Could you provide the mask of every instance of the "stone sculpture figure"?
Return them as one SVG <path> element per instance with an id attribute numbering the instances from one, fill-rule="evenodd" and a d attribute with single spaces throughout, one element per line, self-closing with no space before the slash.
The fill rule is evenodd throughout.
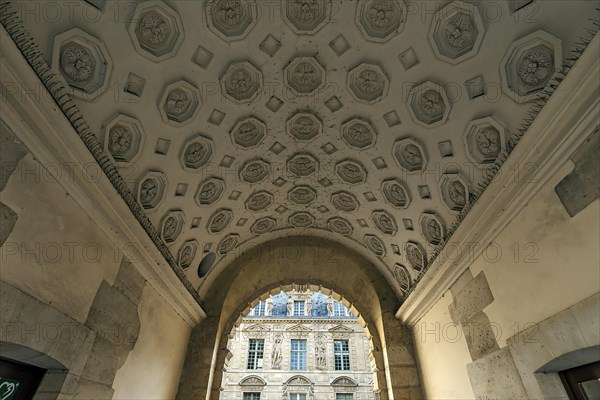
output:
<path id="1" fill-rule="evenodd" d="M 327 315 L 329 316 L 333 316 L 333 301 L 331 295 L 330 295 L 328 300 L 327 303 Z"/>
<path id="2" fill-rule="evenodd" d="M 279 369 L 281 368 L 282 356 L 282 348 L 281 350 L 282 338 L 278 336 L 275 340 L 273 350 L 271 356 L 271 365 L 273 369 Z"/>
<path id="3" fill-rule="evenodd" d="M 323 342 L 323 337 L 318 337 L 315 349 L 316 359 L 316 368 L 321 370 L 325 370 L 327 368 L 326 357 L 326 351 L 325 346 Z"/>
<path id="4" fill-rule="evenodd" d="M 272 316 L 273 310 L 273 305 L 272 301 L 267 301 L 266 306 L 266 310 L 265 315 L 268 316 Z"/>
<path id="5" fill-rule="evenodd" d="M 306 301 L 306 315 L 310 317 L 312 313 L 312 302 L 310 299 Z"/>
<path id="6" fill-rule="evenodd" d="M 292 316 L 293 314 L 293 300 L 289 299 L 287 303 L 287 314 L 288 316 Z"/>

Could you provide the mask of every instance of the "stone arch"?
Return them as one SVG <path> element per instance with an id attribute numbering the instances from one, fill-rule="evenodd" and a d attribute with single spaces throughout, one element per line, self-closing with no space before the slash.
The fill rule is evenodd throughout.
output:
<path id="1" fill-rule="evenodd" d="M 271 292 L 302 285 L 318 290 L 325 288 L 338 295 L 342 303 L 359 315 L 371 334 L 373 346 L 371 362 L 376 365 L 375 372 L 379 386 L 381 399 L 394 399 L 393 392 L 397 392 L 400 399 L 406 391 L 416 397 L 421 396 L 410 330 L 394 318 L 400 302 L 394 290 L 373 264 L 353 250 L 337 242 L 306 236 L 277 239 L 254 249 L 252 258 L 236 257 L 214 282 L 203 297 L 203 307 L 208 317 L 192 332 L 177 397 L 182 399 L 193 398 L 218 399 L 224 365 L 228 355 L 227 344 L 231 330 L 243 315 L 260 300 L 266 299 Z M 286 255 L 286 248 L 294 248 L 294 258 Z M 392 375 L 397 378 L 392 382 Z"/>

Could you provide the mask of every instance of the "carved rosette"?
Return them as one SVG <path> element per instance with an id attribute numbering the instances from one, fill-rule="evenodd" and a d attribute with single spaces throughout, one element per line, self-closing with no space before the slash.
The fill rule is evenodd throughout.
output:
<path id="1" fill-rule="evenodd" d="M 294 227 L 299 228 L 306 228 L 312 226 L 314 223 L 314 217 L 310 213 L 304 212 L 297 212 L 289 216 L 288 223 Z"/>
<path id="2" fill-rule="evenodd" d="M 503 90 L 516 101 L 520 103 L 527 102 L 535 99 L 537 94 L 546 86 L 551 79 L 562 67 L 562 45 L 560 39 L 542 30 L 539 30 L 514 42 L 509 48 L 502 62 L 500 71 L 502 79 Z"/>
<path id="3" fill-rule="evenodd" d="M 376 141 L 376 132 L 371 123 L 368 121 L 358 118 L 352 118 L 341 125 L 341 136 L 343 140 L 349 147 L 360 150 L 368 149 L 374 145 Z"/>
<path id="4" fill-rule="evenodd" d="M 254 0 L 212 0 L 207 5 L 208 26 L 210 30 L 222 39 L 226 41 L 233 41 L 242 39 L 248 35 L 248 34 L 256 24 L 257 20 L 256 13 L 257 15 L 256 4 Z"/>
<path id="5" fill-rule="evenodd" d="M 218 246 L 218 253 L 222 256 L 223 256 L 238 247 L 240 240 L 239 235 L 235 234 L 229 234 L 222 239 Z"/>
<path id="6" fill-rule="evenodd" d="M 429 40 L 436 56 L 440 59 L 448 62 L 454 64 L 461 62 L 476 55 L 482 42 L 485 30 L 477 5 L 465 3 L 461 1 L 454 1 L 442 9 L 434 16 L 429 33 Z"/>
<path id="7" fill-rule="evenodd" d="M 389 80 L 381 68 L 377 65 L 362 63 L 349 71 L 347 79 L 347 85 L 352 96 L 357 101 L 369 104 L 375 103 L 387 96 L 389 84 Z"/>
<path id="8" fill-rule="evenodd" d="M 214 203 L 219 200 L 223 193 L 225 188 L 225 182 L 220 178 L 215 177 L 211 177 L 201 182 L 196 193 L 195 198 L 196 203 L 200 206 L 205 206 L 210 205 Z"/>
<path id="9" fill-rule="evenodd" d="M 284 82 L 295 95 L 302 96 L 313 95 L 323 88 L 325 84 L 325 70 L 314 57 L 297 57 L 289 63 L 289 64 L 284 70 Z"/>
<path id="10" fill-rule="evenodd" d="M 401 290 L 406 294 L 412 285 L 412 281 L 410 275 L 405 266 L 397 263 L 394 267 L 394 276 Z"/>
<path id="11" fill-rule="evenodd" d="M 367 178 L 367 172 L 363 165 L 359 161 L 355 160 L 346 159 L 336 164 L 335 169 L 336 173 L 341 180 L 347 183 L 352 184 L 358 184 L 365 183 Z"/>
<path id="12" fill-rule="evenodd" d="M 176 241 L 180 235 L 182 231 L 184 223 L 184 215 L 182 211 L 178 210 L 172 210 L 165 215 L 161 221 L 161 225 L 160 231 L 161 237 L 164 242 L 168 244 L 172 243 Z"/>
<path id="13" fill-rule="evenodd" d="M 178 251 L 177 256 L 177 264 L 183 269 L 188 268 L 193 262 L 196 256 L 197 251 L 198 247 L 198 242 L 195 240 L 188 240 L 182 244 Z"/>
<path id="14" fill-rule="evenodd" d="M 233 212 L 229 209 L 221 208 L 213 213 L 209 219 L 207 225 L 207 229 L 210 234 L 216 234 L 221 232 L 228 227 L 233 218 Z"/>
<path id="15" fill-rule="evenodd" d="M 245 162 L 242 166 L 240 170 L 240 176 L 241 180 L 247 183 L 252 184 L 258 183 L 262 181 L 269 176 L 271 172 L 271 168 L 270 164 L 266 161 L 262 159 L 253 159 Z"/>
<path id="16" fill-rule="evenodd" d="M 436 127 L 442 125 L 447 121 L 451 107 L 445 91 L 443 87 L 435 83 L 429 81 L 421 84 L 411 89 L 408 96 L 409 108 L 409 112 L 414 121 L 420 125 L 429 128 Z"/>
<path id="17" fill-rule="evenodd" d="M 384 257 L 386 253 L 385 245 L 381 239 L 374 235 L 368 234 L 364 236 L 363 241 L 366 247 L 376 255 L 380 257 Z"/>
<path id="18" fill-rule="evenodd" d="M 384 234 L 392 236 L 396 234 L 398 229 L 396 221 L 394 217 L 390 213 L 385 210 L 375 210 L 372 214 L 372 220 L 378 230 Z"/>
<path id="19" fill-rule="evenodd" d="M 86 100 L 93 101 L 107 89 L 112 68 L 112 63 L 105 45 L 99 40 L 80 29 L 73 28 L 56 36 L 53 41 L 52 64 L 53 69 L 61 74 L 69 85 L 73 94 Z"/>
<path id="20" fill-rule="evenodd" d="M 353 232 L 353 227 L 349 221 L 344 218 L 340 217 L 332 217 L 327 221 L 327 225 L 331 231 L 335 232 L 342 235 L 347 236 L 351 235 Z"/>
<path id="21" fill-rule="evenodd" d="M 400 167 L 409 172 L 425 170 L 427 163 L 427 157 L 423 146 L 417 139 L 411 137 L 398 140 L 394 143 L 392 151 L 394 158 Z"/>
<path id="22" fill-rule="evenodd" d="M 296 34 L 314 34 L 329 22 L 331 11 L 331 7 L 330 0 L 282 0 L 282 16 L 284 20 Z"/>
<path id="23" fill-rule="evenodd" d="M 376 42 L 387 42 L 393 37 L 399 34 L 403 30 L 405 21 L 406 7 L 402 0 L 362 0 L 357 2 L 356 19 L 356 23 L 365 39 Z"/>
<path id="24" fill-rule="evenodd" d="M 359 203 L 355 196 L 351 193 L 346 191 L 338 191 L 340 192 L 333 193 L 331 197 L 331 202 L 334 207 L 340 211 L 349 212 L 353 212 L 359 209 Z"/>
<path id="25" fill-rule="evenodd" d="M 166 191 L 167 181 L 165 176 L 162 172 L 154 171 L 149 171 L 139 179 L 137 186 L 137 199 L 138 201 L 146 211 L 154 211 L 163 199 Z"/>
<path id="26" fill-rule="evenodd" d="M 419 222 L 421 229 L 422 236 L 430 243 L 434 245 L 438 245 L 445 237 L 445 225 L 443 221 L 436 213 L 428 212 L 423 212 L 420 218 Z"/>
<path id="27" fill-rule="evenodd" d="M 169 58 L 175 55 L 183 40 L 184 35 L 182 22 L 179 15 L 171 8 L 161 1 L 152 0 L 138 3 L 128 28 L 128 32 L 133 43 L 134 47 L 139 54 L 153 61 L 158 62 Z"/>
<path id="28" fill-rule="evenodd" d="M 301 177 L 309 176 L 315 173 L 318 169 L 319 165 L 317 159 L 308 153 L 297 153 L 290 158 L 287 162 L 287 166 L 288 172 L 292 175 L 296 176 Z"/>
<path id="29" fill-rule="evenodd" d="M 245 204 L 247 210 L 256 212 L 265 210 L 273 204 L 274 198 L 272 194 L 264 190 L 262 191 L 255 192 L 250 195 L 246 201 Z"/>
<path id="30" fill-rule="evenodd" d="M 485 117 L 471 121 L 468 125 L 464 138 L 467 155 L 470 159 L 478 164 L 493 164 L 497 158 L 506 148 L 506 129 L 504 125 L 496 119 L 492 117 Z"/>
<path id="31" fill-rule="evenodd" d="M 122 114 L 119 114 L 104 125 L 104 147 L 116 162 L 133 162 L 139 157 L 140 149 L 143 145 L 144 134 L 140 123 L 138 120 Z"/>
<path id="32" fill-rule="evenodd" d="M 241 147 L 245 149 L 253 148 L 262 143 L 267 133 L 267 127 L 263 122 L 254 117 L 250 117 L 239 120 L 233 128 L 230 133 L 233 144 Z"/>
<path id="33" fill-rule="evenodd" d="M 256 99 L 262 90 L 263 82 L 262 73 L 255 67 L 251 63 L 247 62 L 239 62 L 230 64 L 225 73 L 221 78 L 221 86 L 223 95 L 228 99 L 236 103 L 247 103 Z"/>
<path id="34" fill-rule="evenodd" d="M 250 226 L 250 231 L 254 234 L 260 235 L 272 231 L 276 227 L 277 223 L 275 219 L 270 217 L 264 217 L 255 221 L 251 227 Z"/>
<path id="35" fill-rule="evenodd" d="M 310 141 L 322 133 L 323 126 L 322 122 L 318 116 L 312 113 L 306 112 L 298 112 L 286 121 L 286 127 L 287 133 L 294 137 L 297 141 Z"/>
<path id="36" fill-rule="evenodd" d="M 298 205 L 307 205 L 311 204 L 315 202 L 317 198 L 317 194 L 315 190 L 309 186 L 296 186 L 288 192 L 288 200 Z"/>
<path id="37" fill-rule="evenodd" d="M 212 140 L 201 135 L 196 135 L 186 140 L 180 154 L 180 161 L 183 168 L 187 170 L 194 171 L 206 165 L 212 156 L 213 152 L 213 145 Z"/>
<path id="38" fill-rule="evenodd" d="M 404 249 L 407 261 L 414 270 L 418 272 L 422 271 L 426 264 L 425 253 L 420 244 L 413 242 L 407 242 Z"/>
<path id="39" fill-rule="evenodd" d="M 465 178 L 459 174 L 444 174 L 439 185 L 441 196 L 443 201 L 449 209 L 456 212 L 461 211 L 464 207 L 470 203 L 469 192 L 469 187 Z"/>
<path id="40" fill-rule="evenodd" d="M 384 196 L 385 200 L 393 206 L 399 208 L 406 208 L 409 206 L 411 199 L 409 190 L 407 185 L 403 182 L 396 178 L 394 179 L 390 179 L 382 182 L 381 191 Z"/>
<path id="41" fill-rule="evenodd" d="M 159 111 L 163 120 L 168 123 L 174 125 L 179 126 L 192 120 L 200 107 L 200 91 L 193 85 L 185 80 L 181 80 L 168 85 L 163 89 L 161 99 L 159 103 Z"/>

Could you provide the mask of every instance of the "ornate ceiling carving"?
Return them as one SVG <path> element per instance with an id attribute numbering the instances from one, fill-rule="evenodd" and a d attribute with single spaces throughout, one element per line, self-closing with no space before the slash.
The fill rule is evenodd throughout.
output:
<path id="1" fill-rule="evenodd" d="M 215 267 L 217 272 L 232 259 L 232 251 L 244 245 L 299 232 L 344 240 L 379 266 L 400 293 L 408 293 L 455 225 L 455 217 L 474 202 L 479 182 L 494 171 L 516 142 L 523 118 L 527 116 L 530 105 L 563 66 L 563 48 L 572 48 L 581 24 L 594 9 L 590 2 L 572 2 L 566 24 L 563 4 L 537 1 L 516 9 L 509 0 L 495 3 L 495 17 L 483 4 L 455 1 L 434 8 L 428 1 L 376 0 L 332 2 L 325 0 L 284 0 L 268 3 L 249 0 L 216 0 L 202 3 L 176 0 L 168 2 L 146 1 L 128 11 L 133 18 L 126 18 L 120 2 L 108 2 L 94 22 L 79 15 L 50 24 L 25 19 L 25 26 L 45 51 L 46 58 L 66 80 L 82 113 L 104 149 L 116 163 L 126 183 L 176 260 L 196 288 L 213 277 L 201 281 L 193 270 L 205 245 L 213 245 L 220 257 Z M 529 21 L 531 12 L 540 18 Z"/>

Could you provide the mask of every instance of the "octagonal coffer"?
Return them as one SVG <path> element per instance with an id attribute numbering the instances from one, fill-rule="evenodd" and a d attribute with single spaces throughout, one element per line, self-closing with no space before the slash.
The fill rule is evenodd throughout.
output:
<path id="1" fill-rule="evenodd" d="M 419 272 L 423 270 L 426 264 L 426 257 L 425 252 L 420 244 L 416 242 L 409 241 L 405 244 L 404 248 L 406 260 L 415 271 Z"/>
<path id="2" fill-rule="evenodd" d="M 218 246 L 218 253 L 222 256 L 232 251 L 237 248 L 240 242 L 240 238 L 238 234 L 229 234 L 222 239 Z"/>
<path id="3" fill-rule="evenodd" d="M 128 28 L 129 34 L 136 50 L 139 54 L 153 61 L 162 61 L 175 55 L 183 40 L 184 36 L 183 26 L 179 15 L 171 8 L 161 1 L 152 0 L 138 3 Z"/>
<path id="4" fill-rule="evenodd" d="M 376 228 L 381 232 L 386 235 L 392 236 L 396 234 L 398 230 L 397 224 L 395 218 L 390 213 L 385 210 L 375 210 L 372 214 L 372 220 Z"/>
<path id="5" fill-rule="evenodd" d="M 462 210 L 467 205 L 470 203 L 469 186 L 467 181 L 461 174 L 444 174 L 439 184 L 439 188 L 442 200 L 450 210 L 458 212 Z"/>
<path id="6" fill-rule="evenodd" d="M 207 231 L 211 234 L 216 234 L 221 232 L 228 227 L 231 222 L 233 218 L 233 213 L 231 209 L 221 208 L 214 212 L 210 217 L 207 224 Z"/>
<path id="7" fill-rule="evenodd" d="M 208 26 L 210 30 L 222 39 L 226 41 L 231 41 L 240 40 L 247 36 L 256 24 L 257 20 L 257 8 L 254 0 L 212 0 L 206 4 L 206 11 Z"/>
<path id="8" fill-rule="evenodd" d="M 316 114 L 309 112 L 299 111 L 287 120 L 286 125 L 286 131 L 298 141 L 304 142 L 313 140 L 316 137 L 322 134 L 323 126 L 321 119 Z"/>
<path id="9" fill-rule="evenodd" d="M 313 203 L 317 200 L 317 193 L 314 189 L 309 186 L 305 185 L 299 185 L 301 186 L 296 186 L 291 189 L 288 193 L 288 200 L 298 205 L 309 205 Z"/>
<path id="10" fill-rule="evenodd" d="M 522 103 L 535 100 L 538 93 L 543 90 L 555 74 L 562 69 L 562 44 L 560 39 L 542 30 L 538 30 L 512 43 L 502 61 L 500 70 L 504 92 L 516 101 Z"/>
<path id="11" fill-rule="evenodd" d="M 403 30 L 406 18 L 406 7 L 403 0 L 362 0 L 357 2 L 356 17 L 356 24 L 365 38 L 370 41 L 379 42 L 387 42 L 393 37 L 399 34 Z"/>
<path id="12" fill-rule="evenodd" d="M 406 294 L 412 285 L 412 281 L 410 275 L 405 266 L 399 264 L 395 264 L 393 273 L 396 280 L 401 290 Z"/>
<path id="13" fill-rule="evenodd" d="M 389 85 L 389 80 L 384 72 L 378 65 L 363 63 L 349 71 L 347 79 L 347 85 L 351 94 L 356 101 L 371 104 L 378 102 L 387 96 Z"/>
<path id="14" fill-rule="evenodd" d="M 377 138 L 377 134 L 370 121 L 359 118 L 353 118 L 341 124 L 341 136 L 344 142 L 350 147 L 359 150 L 364 150 L 373 146 L 376 142 Z"/>
<path id="15" fill-rule="evenodd" d="M 293 214 L 288 218 L 288 223 L 292 226 L 298 228 L 305 228 L 309 227 L 313 225 L 315 221 L 313 216 L 307 212 L 297 212 Z"/>
<path id="16" fill-rule="evenodd" d="M 271 231 L 276 228 L 277 224 L 276 219 L 269 217 L 264 217 L 255 221 L 250 228 L 250 230 L 253 234 L 257 234 L 257 235 L 266 233 Z"/>
<path id="17" fill-rule="evenodd" d="M 335 171 L 339 178 L 343 181 L 350 184 L 358 184 L 365 183 L 367 178 L 367 172 L 364 166 L 357 160 L 346 159 L 339 162 L 335 167 Z"/>
<path id="18" fill-rule="evenodd" d="M 161 238 L 165 243 L 169 244 L 175 242 L 181 234 L 184 224 L 184 213 L 180 210 L 172 210 L 165 215 L 161 221 L 161 225 L 160 232 Z"/>
<path id="19" fill-rule="evenodd" d="M 409 206 L 411 199 L 410 193 L 408 187 L 405 183 L 398 179 L 394 178 L 383 181 L 381 185 L 381 191 L 384 196 L 385 200 L 393 206 L 397 208 L 406 208 Z"/>
<path id="20" fill-rule="evenodd" d="M 180 160 L 182 167 L 186 170 L 193 171 L 203 167 L 208 163 L 212 156 L 214 149 L 213 143 L 211 139 L 199 134 L 191 137 L 185 142 L 180 155 Z"/>
<path id="21" fill-rule="evenodd" d="M 300 96 L 306 96 L 313 95 L 323 88 L 325 84 L 325 70 L 317 60 L 313 57 L 296 57 L 284 68 L 284 81 L 293 94 Z"/>
<path id="22" fill-rule="evenodd" d="M 256 212 L 263 211 L 267 209 L 272 205 L 274 201 L 274 197 L 272 193 L 267 191 L 263 190 L 262 191 L 258 191 L 251 194 L 246 201 L 245 204 L 247 210 Z"/>
<path id="23" fill-rule="evenodd" d="M 171 125 L 179 126 L 192 120 L 196 114 L 201 105 L 200 100 L 201 99 L 200 92 L 194 85 L 184 80 L 181 80 L 165 86 L 162 92 L 161 98 L 159 102 L 159 111 L 163 120 Z"/>
<path id="24" fill-rule="evenodd" d="M 240 176 L 241 180 L 247 183 L 252 184 L 258 183 L 262 181 L 268 177 L 271 173 L 271 165 L 266 161 L 262 159 L 258 158 L 257 159 L 249 160 L 242 165 L 240 169 Z"/>
<path id="25" fill-rule="evenodd" d="M 112 68 L 112 62 L 105 46 L 101 41 L 78 28 L 73 28 L 56 36 L 53 41 L 52 64 L 53 69 L 61 73 L 71 89 L 73 94 L 86 100 L 93 101 L 107 89 Z"/>
<path id="26" fill-rule="evenodd" d="M 308 153 L 296 153 L 289 158 L 287 162 L 287 169 L 289 174 L 293 176 L 304 177 L 309 176 L 318 171 L 319 165 L 318 161 L 315 157 Z"/>
<path id="27" fill-rule="evenodd" d="M 182 244 L 178 251 L 177 256 L 177 263 L 182 269 L 186 269 L 193 263 L 197 253 L 198 247 L 198 242 L 195 240 L 188 240 Z"/>
<path id="28" fill-rule="evenodd" d="M 328 23 L 331 17 L 331 0 L 282 0 L 282 18 L 287 24 L 296 34 L 307 35 L 315 34 L 317 32 Z"/>
<path id="29" fill-rule="evenodd" d="M 118 114 L 104 125 L 104 147 L 116 162 L 121 163 L 134 162 L 138 157 L 143 146 L 144 137 L 144 133 L 140 123 L 137 119 L 122 114 Z"/>
<path id="30" fill-rule="evenodd" d="M 422 235 L 430 244 L 437 245 L 444 239 L 445 235 L 445 224 L 443 220 L 436 213 L 430 212 L 425 212 L 420 215 L 419 223 L 421 230 Z"/>
<path id="31" fill-rule="evenodd" d="M 205 206 L 210 205 L 214 203 L 219 200 L 223 193 L 225 188 L 225 183 L 223 179 L 216 177 L 210 177 L 200 183 L 195 198 L 197 205 L 201 206 Z"/>
<path id="32" fill-rule="evenodd" d="M 485 117 L 468 122 L 464 137 L 464 141 L 467 152 L 467 156 L 478 165 L 480 164 L 484 165 L 494 163 L 498 156 L 506 150 L 506 138 L 507 132 L 505 126 L 495 118 L 491 117 Z"/>
<path id="33" fill-rule="evenodd" d="M 385 245 L 381 239 L 374 235 L 368 234 L 364 236 L 363 241 L 366 247 L 376 255 L 383 258 L 386 254 L 386 250 Z"/>
<path id="34" fill-rule="evenodd" d="M 427 163 L 427 158 L 425 150 L 421 142 L 414 138 L 409 137 L 407 138 L 397 140 L 393 145 L 392 154 L 399 166 L 408 172 L 421 171 L 425 170 Z"/>
<path id="35" fill-rule="evenodd" d="M 445 124 L 449 115 L 451 107 L 445 89 L 440 85 L 430 81 L 427 81 L 411 89 L 408 95 L 408 104 L 409 112 L 414 121 L 420 125 L 427 128 L 433 128 Z"/>
<path id="36" fill-rule="evenodd" d="M 250 149 L 256 147 L 262 143 L 267 134 L 267 128 L 266 124 L 255 117 L 248 117 L 239 120 L 233 128 L 230 133 L 233 144 L 241 147 L 245 149 Z"/>
<path id="37" fill-rule="evenodd" d="M 137 184 L 137 202 L 147 211 L 154 211 L 162 201 L 166 192 L 167 182 L 166 176 L 162 172 L 156 171 L 148 171 L 140 178 Z"/>
<path id="38" fill-rule="evenodd" d="M 474 56 L 478 52 L 484 37 L 485 29 L 481 17 L 478 6 L 474 4 L 468 4 L 461 1 L 454 1 L 442 9 L 434 16 L 429 34 L 429 40 L 436 56 L 440 59 L 453 64 L 456 64 Z"/>
<path id="39" fill-rule="evenodd" d="M 351 193 L 346 191 L 340 191 L 332 194 L 331 199 L 332 204 L 337 210 L 347 212 L 353 212 L 359 209 L 359 203 L 355 196 Z"/>
<path id="40" fill-rule="evenodd" d="M 235 103 L 247 103 L 256 99 L 259 95 L 263 87 L 263 80 L 262 73 L 253 65 L 247 61 L 231 63 L 221 78 L 221 88 L 224 97 Z"/>
<path id="41" fill-rule="evenodd" d="M 327 222 L 327 225 L 331 231 L 338 233 L 345 236 L 350 236 L 353 232 L 353 227 L 351 223 L 346 219 L 338 216 L 330 218 Z"/>

